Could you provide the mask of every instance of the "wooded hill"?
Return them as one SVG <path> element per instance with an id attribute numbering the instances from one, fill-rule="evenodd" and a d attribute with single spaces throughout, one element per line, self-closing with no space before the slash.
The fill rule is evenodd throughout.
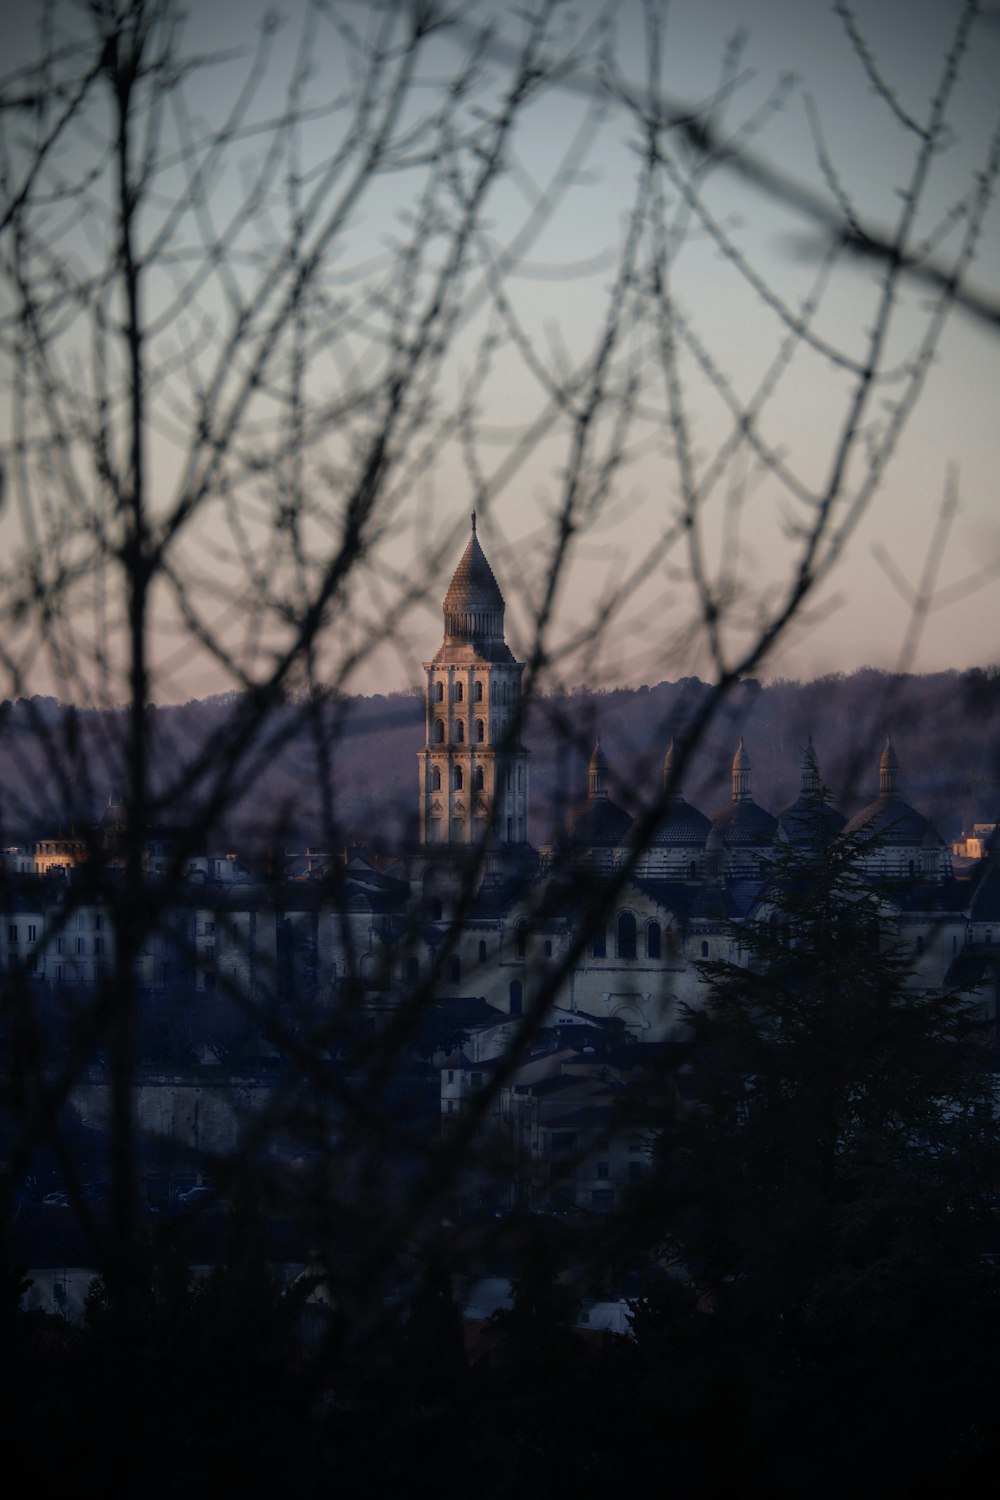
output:
<path id="1" fill-rule="evenodd" d="M 711 721 L 682 781 L 688 799 L 710 815 L 729 798 L 731 760 L 741 734 L 752 761 L 754 800 L 776 812 L 797 796 L 802 752 L 811 733 L 825 783 L 837 805 L 850 814 L 877 793 L 879 752 L 891 731 L 901 766 L 901 790 L 949 840 L 975 821 L 993 821 L 1000 810 L 1000 667 L 923 675 L 894 675 L 871 669 L 806 682 L 738 683 Z M 254 746 L 255 774 L 234 786 L 225 821 L 212 835 L 247 848 L 359 843 L 390 849 L 412 837 L 416 806 L 418 749 L 424 736 L 423 694 L 414 692 L 286 703 L 270 715 Z M 610 761 L 610 794 L 633 813 L 659 792 L 663 755 L 672 735 L 681 735 L 712 689 L 695 677 L 597 693 L 583 687 L 532 703 L 522 737 L 532 753 L 531 840 L 544 844 L 563 811 L 586 793 L 588 758 L 598 733 Z M 120 710 L 70 710 L 51 698 L 35 698 L 0 704 L 0 836 L 7 844 L 26 834 L 95 820 L 122 783 L 125 716 Z M 221 742 L 240 702 L 235 693 L 151 710 L 152 767 L 161 823 L 194 823 L 200 818 L 207 781 L 188 774 L 195 756 Z M 323 785 L 329 786 L 332 827 L 324 826 Z"/>

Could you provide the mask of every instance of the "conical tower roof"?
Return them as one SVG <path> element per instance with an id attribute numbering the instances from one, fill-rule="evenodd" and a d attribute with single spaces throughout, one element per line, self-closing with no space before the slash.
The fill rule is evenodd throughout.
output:
<path id="1" fill-rule="evenodd" d="M 444 600 L 445 632 L 447 636 L 467 638 L 484 634 L 502 639 L 505 604 L 494 574 L 478 540 L 475 516 L 473 512 L 471 533 L 465 550 L 452 578 Z"/>
<path id="2" fill-rule="evenodd" d="M 452 578 L 443 602 L 444 642 L 435 657 L 436 661 L 463 661 L 467 660 L 506 661 L 514 659 L 504 641 L 504 600 L 491 567 L 478 539 L 475 513 L 472 512 L 469 540 Z"/>

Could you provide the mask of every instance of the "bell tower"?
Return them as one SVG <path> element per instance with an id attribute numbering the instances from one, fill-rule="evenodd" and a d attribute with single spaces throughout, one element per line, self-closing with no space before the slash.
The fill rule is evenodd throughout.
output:
<path id="1" fill-rule="evenodd" d="M 432 661 L 425 663 L 425 746 L 418 752 L 420 793 L 420 843 L 427 847 L 483 845 L 488 839 L 495 846 L 524 844 L 528 836 L 528 752 L 519 741 L 519 707 L 523 664 L 516 662 L 504 639 L 504 600 L 479 541 L 473 512 L 470 538 L 443 601 L 444 639 Z"/>

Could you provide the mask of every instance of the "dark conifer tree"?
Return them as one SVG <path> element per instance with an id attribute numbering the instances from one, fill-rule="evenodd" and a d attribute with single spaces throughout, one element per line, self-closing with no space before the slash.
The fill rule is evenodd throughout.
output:
<path id="1" fill-rule="evenodd" d="M 900 1442 L 910 1477 L 977 1455 L 989 1426 L 984 1377 L 971 1348 L 984 1349 L 983 1322 L 997 1323 L 997 1289 L 990 1259 L 1000 1172 L 1000 1146 L 982 1005 L 974 994 L 921 989 L 891 928 L 891 895 L 864 875 L 864 840 L 829 840 L 818 821 L 809 835 L 777 848 L 756 919 L 733 929 L 740 960 L 703 962 L 706 1004 L 687 1013 L 694 1040 L 693 1097 L 677 1119 L 665 1122 L 659 1149 L 653 1218 L 660 1244 L 691 1277 L 702 1307 L 712 1312 L 714 1346 L 737 1392 L 710 1427 L 722 1448 L 730 1415 L 772 1466 L 776 1490 L 803 1483 L 803 1466 L 819 1462 L 809 1484 L 835 1487 L 857 1463 L 889 1484 L 900 1479 Z M 635 1324 L 640 1345 L 665 1340 L 654 1305 L 645 1303 Z M 719 1388 L 715 1370 L 701 1371 L 703 1398 Z"/>

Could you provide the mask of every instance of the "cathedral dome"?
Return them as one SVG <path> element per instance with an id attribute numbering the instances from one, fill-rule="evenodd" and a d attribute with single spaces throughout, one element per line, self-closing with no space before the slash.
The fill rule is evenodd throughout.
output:
<path id="1" fill-rule="evenodd" d="M 455 571 L 444 599 L 443 608 L 446 640 L 482 640 L 503 641 L 505 604 L 494 574 L 478 540 L 475 516 L 473 512 L 471 536 Z"/>
<path id="2" fill-rule="evenodd" d="M 780 831 L 791 844 L 808 844 L 818 840 L 822 842 L 831 840 L 843 830 L 848 819 L 829 803 L 824 793 L 812 741 L 810 737 L 803 759 L 800 795 L 795 801 L 777 814 Z"/>
<path id="3" fill-rule="evenodd" d="M 778 828 L 777 819 L 752 800 L 751 763 L 742 736 L 732 763 L 732 801 L 713 815 L 711 821 L 726 845 L 761 846 L 771 843 Z"/>
<path id="4" fill-rule="evenodd" d="M 851 818 L 843 830 L 844 837 L 860 836 L 873 839 L 887 846 L 921 846 L 931 826 L 928 821 L 899 795 L 899 762 L 889 736 L 879 761 L 880 787 L 879 796 Z"/>
<path id="5" fill-rule="evenodd" d="M 663 781 L 666 804 L 662 815 L 648 841 L 649 847 L 672 847 L 677 848 L 692 847 L 703 848 L 711 826 L 709 818 L 686 800 L 679 786 L 674 784 L 674 742 L 672 738 L 663 761 Z"/>
<path id="6" fill-rule="evenodd" d="M 731 802 L 714 814 L 711 821 L 726 845 L 766 845 L 772 841 L 778 826 L 777 818 L 748 798 Z"/>
<path id="7" fill-rule="evenodd" d="M 598 738 L 589 763 L 589 792 L 586 800 L 577 805 L 566 817 L 564 828 L 570 842 L 579 848 L 615 847 L 624 839 L 633 823 L 631 816 L 610 798 L 607 791 L 608 760 Z"/>

